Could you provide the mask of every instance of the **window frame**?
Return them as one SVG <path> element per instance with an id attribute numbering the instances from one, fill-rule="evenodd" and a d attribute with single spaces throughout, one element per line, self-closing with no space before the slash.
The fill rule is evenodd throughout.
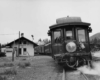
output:
<path id="1" fill-rule="evenodd" d="M 84 30 L 85 36 L 85 41 L 82 42 L 88 42 L 86 35 L 87 33 L 86 34 L 86 29 L 81 27 L 77 27 L 79 28 L 76 28 L 76 33 L 78 43 L 79 42 L 81 41 L 79 41 L 78 30 Z"/>
<path id="2" fill-rule="evenodd" d="M 64 32 L 65 40 L 75 40 L 74 28 L 73 25 L 72 27 L 68 28 L 70 27 L 64 29 Z M 72 39 L 66 39 L 66 31 L 68 30 L 72 30 Z"/>
<path id="3" fill-rule="evenodd" d="M 52 36 L 52 43 L 54 43 L 55 44 L 56 43 L 54 38 L 54 33 L 55 31 L 60 31 L 60 35 L 61 35 L 61 42 L 59 42 L 59 43 L 62 43 L 62 40 L 63 40 L 63 29 L 55 29 L 55 30 L 54 29 L 52 34 L 53 34 L 53 36 Z M 57 43 L 58 43 L 58 42 Z"/>

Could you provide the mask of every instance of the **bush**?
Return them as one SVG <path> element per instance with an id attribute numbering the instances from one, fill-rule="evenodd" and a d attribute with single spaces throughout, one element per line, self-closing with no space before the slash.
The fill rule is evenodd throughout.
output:
<path id="1" fill-rule="evenodd" d="M 22 62 L 24 63 L 19 63 L 18 66 L 22 68 L 25 68 L 30 66 L 31 65 L 30 62 Z"/>
<path id="2" fill-rule="evenodd" d="M 30 62 L 25 62 L 25 66 L 28 67 L 31 65 Z"/>
<path id="3" fill-rule="evenodd" d="M 18 63 L 18 66 L 21 68 L 25 68 L 25 67 L 24 63 Z"/>
<path id="4" fill-rule="evenodd" d="M 27 59 L 25 58 L 21 60 L 25 61 Z"/>
<path id="5" fill-rule="evenodd" d="M 3 74 L 6 75 L 16 75 L 17 73 L 17 71 L 13 68 L 11 69 L 6 69 Z"/>
<path id="6" fill-rule="evenodd" d="M 11 67 L 15 65 L 12 63 L 4 63 L 4 67 Z"/>
<path id="7" fill-rule="evenodd" d="M 7 77 L 5 76 L 0 76 L 0 80 L 7 80 Z"/>
<path id="8" fill-rule="evenodd" d="M 12 63 L 2 63 L 1 62 L 0 67 L 13 67 L 15 65 Z"/>

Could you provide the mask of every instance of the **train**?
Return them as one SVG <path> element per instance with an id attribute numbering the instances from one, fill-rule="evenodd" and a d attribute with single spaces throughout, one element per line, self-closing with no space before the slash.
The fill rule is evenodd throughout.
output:
<path id="1" fill-rule="evenodd" d="M 89 26 L 92 24 L 85 22 L 83 22 L 80 17 L 70 17 L 69 16 L 65 17 L 56 19 L 56 24 L 49 26 L 49 29 L 47 34 L 50 36 L 51 40 L 50 46 L 51 50 L 50 53 L 53 59 L 59 64 L 63 64 L 67 66 L 67 67 L 74 68 L 74 69 L 81 66 L 86 65 L 91 65 L 92 55 L 91 56 L 90 46 L 89 33 L 93 32 L 92 31 L 92 28 Z"/>
<path id="2" fill-rule="evenodd" d="M 51 43 L 50 42 L 48 43 L 36 46 L 35 49 L 35 54 L 38 55 L 36 54 L 41 55 L 47 55 L 51 56 Z"/>

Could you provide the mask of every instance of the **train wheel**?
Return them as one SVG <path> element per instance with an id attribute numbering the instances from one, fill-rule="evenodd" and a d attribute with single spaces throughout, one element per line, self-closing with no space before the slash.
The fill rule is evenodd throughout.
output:
<path id="1" fill-rule="evenodd" d="M 85 65 L 86 65 L 86 60 L 83 58 L 79 58 L 78 61 L 78 67 Z"/>
<path id="2" fill-rule="evenodd" d="M 75 69 L 78 67 L 85 65 L 86 65 L 86 60 L 82 58 L 80 59 L 81 58 L 77 58 L 74 62 L 70 62 L 66 61 L 67 66 L 72 68 Z"/>
<path id="3" fill-rule="evenodd" d="M 78 61 L 70 62 L 66 61 L 66 65 L 71 68 L 76 69 L 78 64 Z"/>

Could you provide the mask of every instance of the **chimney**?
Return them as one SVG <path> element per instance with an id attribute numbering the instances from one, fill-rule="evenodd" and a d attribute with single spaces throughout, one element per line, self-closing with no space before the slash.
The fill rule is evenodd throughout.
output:
<path id="1" fill-rule="evenodd" d="M 24 33 L 21 33 L 21 37 L 24 37 Z"/>

